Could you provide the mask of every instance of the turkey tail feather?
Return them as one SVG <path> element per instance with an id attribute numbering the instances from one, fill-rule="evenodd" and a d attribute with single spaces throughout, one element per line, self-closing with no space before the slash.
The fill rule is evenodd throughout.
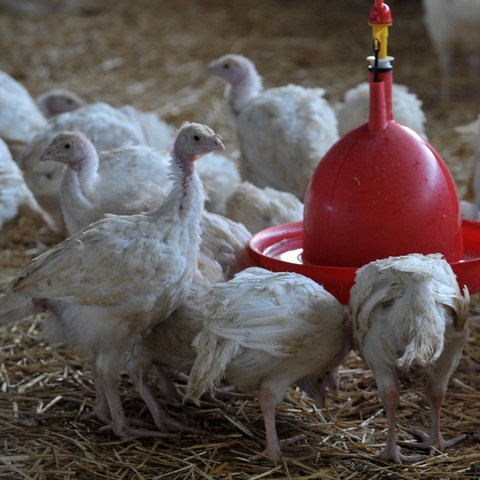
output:
<path id="1" fill-rule="evenodd" d="M 223 376 L 226 368 L 230 362 L 236 355 L 240 346 L 235 342 L 216 336 L 206 329 L 199 334 L 194 344 L 199 345 L 197 357 L 192 367 L 187 386 L 186 393 L 194 402 L 198 403 L 201 395 L 205 392 Z"/>

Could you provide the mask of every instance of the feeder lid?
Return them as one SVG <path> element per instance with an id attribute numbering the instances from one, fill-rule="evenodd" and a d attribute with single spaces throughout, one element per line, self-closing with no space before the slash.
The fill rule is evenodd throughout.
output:
<path id="1" fill-rule="evenodd" d="M 389 6 L 383 3 L 383 0 L 376 0 L 374 6 L 370 9 L 369 24 L 372 25 L 392 25 L 392 17 L 391 12 Z"/>

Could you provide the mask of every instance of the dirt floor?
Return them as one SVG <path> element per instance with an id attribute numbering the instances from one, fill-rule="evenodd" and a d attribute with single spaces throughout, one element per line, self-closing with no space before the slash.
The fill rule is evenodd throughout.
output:
<path id="1" fill-rule="evenodd" d="M 40 319 L 0 330 L 0 479 L 218 479 L 451 479 L 480 478 L 479 425 L 479 323 L 472 318 L 470 339 L 461 363 L 450 384 L 441 424 L 447 438 L 465 431 L 473 435 L 449 451 L 413 465 L 387 465 L 377 457 L 385 442 L 386 423 L 371 374 L 352 352 L 341 371 L 341 389 L 338 399 L 329 398 L 327 410 L 320 410 L 293 388 L 277 412 L 280 438 L 302 433 L 306 437 L 300 444 L 312 457 L 275 465 L 265 460 L 250 462 L 249 458 L 262 450 L 263 426 L 258 405 L 251 401 L 234 401 L 224 408 L 199 409 L 188 406 L 167 408 L 182 420 L 204 430 L 202 434 L 183 434 L 169 440 L 121 440 L 99 430 L 96 421 L 81 422 L 79 417 L 94 405 L 94 388 L 87 360 L 65 348 L 51 346 L 42 339 Z M 224 112 L 222 83 L 204 76 L 204 68 L 212 59 L 229 52 L 247 54 L 256 64 L 267 87 L 294 83 L 325 88 L 328 100 L 339 101 L 347 89 L 368 78 L 365 57 L 372 53 L 368 15 L 372 0 L 198 0 L 83 0 L 0 0 L 0 68 L 20 81 L 36 96 L 53 87 L 69 87 L 89 101 L 103 101 L 116 106 L 131 104 L 145 110 L 153 110 L 178 127 L 185 119 L 209 124 L 224 137 L 228 154 L 237 150 L 235 136 Z M 440 69 L 423 26 L 420 0 L 390 0 L 394 23 L 390 33 L 389 53 L 394 56 L 394 80 L 406 85 L 422 99 L 427 118 L 427 135 L 452 170 L 462 197 L 468 197 L 471 163 L 468 148 L 462 144 L 454 128 L 474 120 L 480 112 L 479 100 L 469 95 L 461 57 L 455 72 L 452 99 L 449 109 L 442 109 L 439 101 Z M 53 238 L 36 238 L 28 231 L 20 230 L 0 256 L 2 285 L 32 257 L 51 245 Z M 428 428 L 429 411 L 420 385 L 403 393 L 398 418 L 401 438 L 410 438 L 410 427 Z M 121 385 L 127 413 L 148 422 L 148 414 L 126 378 Z"/>

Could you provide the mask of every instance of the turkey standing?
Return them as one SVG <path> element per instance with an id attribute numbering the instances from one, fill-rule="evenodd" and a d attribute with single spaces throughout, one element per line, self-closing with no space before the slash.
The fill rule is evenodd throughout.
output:
<path id="1" fill-rule="evenodd" d="M 127 146 L 105 151 L 98 154 L 93 144 L 80 132 L 63 132 L 54 138 L 42 155 L 41 160 L 61 162 L 68 166 L 61 184 L 60 197 L 63 216 L 67 231 L 71 235 L 109 213 L 120 215 L 139 213 L 153 208 L 164 201 L 171 186 L 168 154 L 144 145 Z M 248 265 L 249 259 L 246 249 L 251 233 L 241 224 L 220 215 L 205 211 L 202 214 L 202 248 L 207 250 L 220 264 L 228 278 Z"/>
<path id="2" fill-rule="evenodd" d="M 264 418 L 266 437 L 265 455 L 276 461 L 281 459 L 281 452 L 275 424 L 275 411 L 290 385 L 305 377 L 321 374 L 339 365 L 343 358 L 345 344 L 349 341 L 344 308 L 335 298 L 314 281 L 299 274 L 284 272 L 274 273 L 255 266 L 242 271 L 228 282 L 215 284 L 207 293 L 197 300 L 204 324 L 203 328 L 194 341 L 197 357 L 193 365 L 187 385 L 187 396 L 197 401 L 202 393 L 224 377 L 227 382 L 243 392 L 258 391 L 259 401 Z"/>
<path id="3" fill-rule="evenodd" d="M 417 455 L 403 455 L 396 441 L 396 425 L 395 418 L 399 397 L 399 381 L 425 382 L 427 399 L 431 407 L 431 436 L 421 435 L 422 443 L 403 443 L 411 447 L 429 450 L 434 447 L 441 451 L 464 439 L 464 434 L 446 442 L 440 432 L 439 421 L 440 409 L 444 399 L 449 378 L 459 363 L 467 333 L 469 297 L 466 287 L 462 296 L 455 276 L 449 264 L 438 254 L 423 255 L 413 254 L 405 256 L 391 257 L 371 262 L 358 270 L 350 295 L 350 303 L 354 341 L 357 348 L 373 372 L 388 421 L 388 434 L 386 446 L 380 457 L 397 463 L 416 461 L 424 457 Z"/>
<path id="4" fill-rule="evenodd" d="M 278 88 L 263 89 L 262 80 L 253 63 L 247 58 L 241 55 L 228 54 L 217 59 L 208 66 L 207 73 L 219 77 L 227 83 L 225 94 L 228 111 L 234 122 L 241 153 L 240 169 L 244 180 L 248 180 L 260 187 L 271 187 L 281 191 L 287 191 L 302 199 L 316 167 L 326 152 L 338 139 L 337 119 L 334 111 L 327 101 L 323 98 L 324 90 L 319 88 L 307 88 L 292 84 Z"/>
<path id="5" fill-rule="evenodd" d="M 203 188 L 194 168 L 194 161 L 211 151 L 224 149 L 220 136 L 204 125 L 187 123 L 179 131 L 172 151 L 171 164 L 172 186 L 166 201 L 149 212 L 128 216 L 109 215 L 75 234 L 35 259 L 7 286 L 6 292 L 0 299 L 0 318 L 3 323 L 18 320 L 40 309 L 51 311 L 46 323 L 47 336 L 53 339 L 66 341 L 90 353 L 93 361 L 97 401 L 93 414 L 110 425 L 114 433 L 120 436 L 140 436 L 149 432 L 129 427 L 122 407 L 118 389 L 118 375 L 126 354 L 133 346 L 138 335 L 166 319 L 184 300 L 188 294 L 197 263 L 200 243 L 200 224 L 203 207 Z"/>
<path id="6" fill-rule="evenodd" d="M 476 0 L 423 0 L 424 18 L 426 28 L 434 49 L 438 57 L 442 71 L 441 98 L 444 105 L 448 103 L 450 96 L 452 73 L 461 56 L 466 59 L 469 67 L 471 90 L 478 95 L 478 77 L 480 61 L 480 2 Z"/>
<path id="7" fill-rule="evenodd" d="M 201 250 L 188 295 L 176 310 L 167 318 L 153 328 L 140 334 L 137 339 L 134 350 L 127 364 L 129 376 L 144 400 L 152 416 L 155 425 L 160 431 L 181 430 L 189 430 L 189 427 L 172 418 L 159 402 L 148 379 L 150 371 L 154 373 L 161 391 L 162 399 L 178 404 L 184 402 L 184 395 L 180 392 L 171 379 L 171 373 L 177 373 L 188 374 L 195 359 L 196 355 L 191 343 L 203 326 L 203 322 L 198 313 L 198 297 L 207 292 L 211 285 L 224 280 L 223 272 L 219 264 L 208 255 Z"/>

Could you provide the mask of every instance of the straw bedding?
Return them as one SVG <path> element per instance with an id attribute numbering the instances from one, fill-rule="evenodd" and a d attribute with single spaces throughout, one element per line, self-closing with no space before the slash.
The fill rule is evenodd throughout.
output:
<path id="1" fill-rule="evenodd" d="M 447 438 L 462 432 L 472 433 L 469 439 L 448 451 L 414 465 L 388 465 L 377 459 L 386 437 L 386 423 L 372 376 L 356 353 L 351 353 L 341 368 L 341 388 L 338 398 L 329 397 L 326 410 L 319 410 L 297 390 L 291 389 L 278 410 L 277 420 L 280 439 L 302 434 L 294 454 L 299 460 L 275 465 L 265 460 L 248 460 L 263 449 L 263 421 L 256 401 L 229 401 L 225 407 L 166 406 L 176 417 L 202 430 L 199 434 L 181 434 L 168 438 L 123 440 L 98 430 L 100 423 L 79 419 L 94 406 L 94 387 L 87 359 L 68 349 L 42 340 L 42 317 L 27 319 L 19 324 L 0 328 L 0 478 L 10 479 L 303 479 L 480 479 L 479 424 L 479 340 L 478 299 L 475 294 L 472 310 L 471 334 L 460 365 L 451 380 L 442 414 L 442 431 Z M 69 87 L 90 101 L 105 101 L 117 106 L 129 103 L 145 110 L 155 110 L 178 127 L 184 119 L 207 123 L 223 135 L 229 153 L 235 153 L 235 136 L 225 116 L 221 94 L 223 86 L 202 74 L 208 61 L 229 51 L 246 54 L 255 61 L 268 87 L 292 82 L 326 88 L 329 100 L 339 100 L 344 91 L 367 78 L 364 57 L 370 53 L 369 0 L 307 0 L 217 1 L 157 0 L 86 2 L 45 0 L 34 2 L 0 2 L 0 68 L 18 78 L 35 96 L 54 86 Z M 456 72 L 453 103 L 446 112 L 438 106 L 439 69 L 424 31 L 419 0 L 390 1 L 394 19 L 390 40 L 390 53 L 395 56 L 395 81 L 409 85 L 423 100 L 428 119 L 428 137 L 450 166 L 462 197 L 468 197 L 471 162 L 469 149 L 461 144 L 453 128 L 474 119 L 480 108 L 465 94 L 465 80 L 460 69 Z M 0 288 L 33 257 L 58 241 L 24 222 L 13 232 L 10 243 L 0 251 Z M 429 412 L 421 386 L 403 391 L 398 414 L 400 437 L 408 439 L 410 427 L 429 428 Z M 127 415 L 148 425 L 149 414 L 126 377 L 120 383 Z M 33 14 L 17 11 L 30 3 L 38 10 Z"/>

